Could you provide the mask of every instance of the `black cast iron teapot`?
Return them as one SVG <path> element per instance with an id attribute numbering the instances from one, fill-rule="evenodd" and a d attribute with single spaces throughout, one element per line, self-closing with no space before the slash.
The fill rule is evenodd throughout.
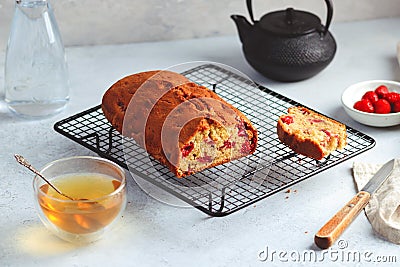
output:
<path id="1" fill-rule="evenodd" d="M 325 0 L 328 12 L 325 26 L 321 25 L 321 20 L 315 15 L 309 12 L 296 10 L 291 8 L 266 14 L 258 21 L 254 20 L 252 5 L 252 0 L 247 0 L 247 8 L 253 25 L 249 23 L 245 17 L 240 15 L 231 15 L 237 26 L 240 39 L 243 45 L 243 51 L 246 59 L 252 67 L 262 74 L 271 79 L 288 82 L 304 80 L 315 75 L 325 68 L 332 60 L 336 51 L 336 43 L 333 36 L 328 30 L 333 14 L 333 6 L 331 0 Z"/>

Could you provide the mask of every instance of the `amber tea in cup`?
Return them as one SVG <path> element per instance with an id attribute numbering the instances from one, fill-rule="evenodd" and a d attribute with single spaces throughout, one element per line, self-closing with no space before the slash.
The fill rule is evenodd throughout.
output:
<path id="1" fill-rule="evenodd" d="M 124 209 L 126 204 L 126 198 L 125 175 L 123 169 L 112 162 L 101 158 L 91 157 L 73 157 L 56 161 L 47 165 L 41 172 L 45 176 L 63 193 L 75 199 L 71 200 L 61 195 L 42 181 L 39 177 L 35 177 L 34 182 L 35 196 L 37 203 L 40 218 L 49 229 L 62 239 L 73 242 L 91 242 L 100 238 L 120 216 Z"/>

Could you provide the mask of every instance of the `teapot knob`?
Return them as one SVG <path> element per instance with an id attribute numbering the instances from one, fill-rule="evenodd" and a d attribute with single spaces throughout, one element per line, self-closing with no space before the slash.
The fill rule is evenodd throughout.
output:
<path id="1" fill-rule="evenodd" d="M 293 23 L 293 18 L 294 12 L 293 14 L 294 9 L 292 8 L 287 8 L 286 11 L 286 22 L 288 25 L 292 25 Z"/>

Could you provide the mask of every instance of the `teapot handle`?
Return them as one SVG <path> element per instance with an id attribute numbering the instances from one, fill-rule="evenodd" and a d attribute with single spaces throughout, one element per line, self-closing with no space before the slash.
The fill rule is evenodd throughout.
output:
<path id="1" fill-rule="evenodd" d="M 323 33 L 325 36 L 328 32 L 329 26 L 330 26 L 333 15 L 333 4 L 331 0 L 325 0 L 327 7 L 327 15 L 326 22 L 324 28 L 325 28 Z"/>
<path id="2" fill-rule="evenodd" d="M 255 22 L 253 12 L 252 4 L 252 0 L 246 0 L 247 7 L 250 17 L 250 18 L 254 25 Z"/>
<path id="3" fill-rule="evenodd" d="M 325 25 L 323 34 L 326 35 L 329 29 L 329 27 L 331 23 L 333 15 L 333 4 L 331 0 L 325 0 L 327 7 L 327 17 Z M 247 7 L 250 17 L 250 18 L 254 25 L 255 22 L 253 12 L 252 4 L 252 0 L 246 0 Z"/>

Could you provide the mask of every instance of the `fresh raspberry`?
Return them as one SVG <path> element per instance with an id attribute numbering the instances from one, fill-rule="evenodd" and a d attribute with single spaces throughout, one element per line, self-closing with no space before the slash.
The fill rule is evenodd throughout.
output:
<path id="1" fill-rule="evenodd" d="M 378 101 L 374 103 L 374 105 L 375 113 L 384 114 L 390 113 L 391 109 L 390 103 L 387 100 L 383 99 L 379 99 Z"/>
<path id="2" fill-rule="evenodd" d="M 383 97 L 383 99 L 385 99 L 391 104 L 396 103 L 394 102 L 400 101 L 400 94 L 395 92 L 390 92 L 386 94 Z"/>
<path id="3" fill-rule="evenodd" d="M 375 111 L 374 108 L 374 107 L 370 100 L 366 99 L 362 99 L 362 100 L 356 102 L 353 107 L 358 110 L 361 111 L 369 113 L 373 113 Z"/>
<path id="4" fill-rule="evenodd" d="M 395 102 L 392 104 L 392 112 L 397 113 L 395 112 L 400 112 L 400 100 Z"/>
<path id="5" fill-rule="evenodd" d="M 371 101 L 371 103 L 375 103 L 379 98 L 377 94 L 378 93 L 376 93 L 373 91 L 367 91 L 362 97 L 362 99 L 367 99 Z"/>
<path id="6" fill-rule="evenodd" d="M 387 87 L 385 85 L 381 85 L 375 89 L 375 93 L 377 94 L 379 98 L 383 98 L 383 96 L 389 92 Z"/>
<path id="7" fill-rule="evenodd" d="M 294 122 L 293 117 L 291 116 L 285 116 L 281 118 L 281 119 L 284 123 L 289 125 L 290 124 Z"/>

